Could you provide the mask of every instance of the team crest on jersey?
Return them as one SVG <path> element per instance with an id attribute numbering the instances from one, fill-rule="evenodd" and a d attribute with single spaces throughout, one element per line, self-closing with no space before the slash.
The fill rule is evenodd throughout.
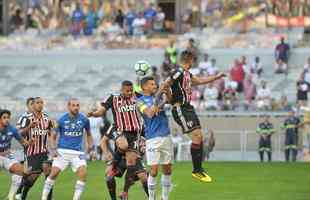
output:
<path id="1" fill-rule="evenodd" d="M 186 123 L 188 127 L 192 127 L 193 125 L 193 121 L 189 121 Z"/>

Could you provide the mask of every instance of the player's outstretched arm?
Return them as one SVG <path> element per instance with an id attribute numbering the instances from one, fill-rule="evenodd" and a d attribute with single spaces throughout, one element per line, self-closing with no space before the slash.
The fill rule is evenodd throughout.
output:
<path id="1" fill-rule="evenodd" d="M 192 78 L 191 79 L 194 86 L 199 85 L 207 84 L 219 79 L 226 76 L 225 74 L 221 72 L 221 73 L 218 74 L 214 76 L 209 76 L 206 78 L 201 78 L 196 76 L 192 76 Z"/>

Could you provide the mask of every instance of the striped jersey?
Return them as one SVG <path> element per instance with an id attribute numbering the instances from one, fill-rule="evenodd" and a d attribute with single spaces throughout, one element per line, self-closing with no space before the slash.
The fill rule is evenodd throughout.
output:
<path id="1" fill-rule="evenodd" d="M 142 130 L 142 123 L 141 123 L 139 114 L 137 109 L 136 100 L 134 97 L 130 98 L 126 98 L 123 96 L 119 94 L 111 94 L 106 101 L 101 104 L 108 110 L 111 109 L 113 114 L 113 118 L 115 125 L 115 126 L 118 131 L 122 131 L 137 132 Z"/>
<path id="2" fill-rule="evenodd" d="M 176 70 L 175 70 L 170 77 L 170 80 L 172 80 L 171 90 L 172 94 L 172 98 L 171 103 L 173 104 L 177 103 L 184 104 L 190 104 L 192 92 L 192 85 L 191 81 L 192 75 L 189 71 L 184 70 L 180 68 Z"/>
<path id="3" fill-rule="evenodd" d="M 51 120 L 46 113 L 42 113 L 37 116 L 33 113 L 29 113 L 21 122 L 21 124 L 20 128 L 25 128 L 32 122 L 36 122 L 36 126 L 28 131 L 25 136 L 25 139 L 29 141 L 32 140 L 33 142 L 28 146 L 27 147 L 25 153 L 27 156 L 31 156 L 39 154 L 43 154 L 48 153 L 48 135 L 49 135 L 52 128 L 52 122 Z"/>

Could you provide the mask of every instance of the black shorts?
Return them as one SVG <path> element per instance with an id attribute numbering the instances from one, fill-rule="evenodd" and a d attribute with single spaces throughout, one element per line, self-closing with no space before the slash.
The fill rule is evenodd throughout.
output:
<path id="1" fill-rule="evenodd" d="M 133 151 L 139 153 L 139 133 L 138 133 L 134 131 L 125 131 L 124 130 L 123 135 L 127 140 L 128 144 L 128 149 L 129 151 Z"/>
<path id="2" fill-rule="evenodd" d="M 36 154 L 38 155 L 28 156 L 27 159 L 27 166 L 28 170 L 29 170 L 34 173 L 41 173 L 43 170 L 43 164 L 46 163 L 50 164 L 48 159 L 48 155 L 46 154 Z"/>
<path id="3" fill-rule="evenodd" d="M 197 115 L 193 106 L 188 104 L 183 104 L 179 106 L 173 106 L 172 113 L 172 115 L 177 124 L 181 126 L 183 131 L 183 133 L 189 133 L 197 129 L 200 129 L 201 127 L 199 119 Z"/>

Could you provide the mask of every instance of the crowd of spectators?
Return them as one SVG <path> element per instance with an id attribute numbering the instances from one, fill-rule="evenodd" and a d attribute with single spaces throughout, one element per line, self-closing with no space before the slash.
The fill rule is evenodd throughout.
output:
<path id="1" fill-rule="evenodd" d="M 195 67 L 190 70 L 193 75 L 205 77 L 214 75 L 224 70 L 227 74 L 227 78 L 223 78 L 205 86 L 195 86 L 192 95 L 192 101 L 195 107 L 199 110 L 229 110 L 252 111 L 287 111 L 293 106 L 307 106 L 307 94 L 310 87 L 310 57 L 297 83 L 297 98 L 296 105 L 288 102 L 288 97 L 283 93 L 279 96 L 275 97 L 272 91 L 270 79 L 273 75 L 269 75 L 265 74 L 264 66 L 259 56 L 254 56 L 253 60 L 249 62 L 247 56 L 242 56 L 239 58 L 235 58 L 231 66 L 217 66 L 217 60 L 207 53 L 201 53 L 194 40 L 189 38 L 187 49 L 197 54 Z M 280 38 L 280 44 L 275 47 L 275 63 L 278 63 L 280 67 L 274 70 L 274 75 L 281 77 L 278 73 L 284 74 L 283 79 L 288 75 L 289 47 L 285 42 L 284 38 Z M 173 41 L 171 41 L 165 52 L 165 58 L 161 67 L 160 74 L 164 80 L 169 76 L 169 72 L 177 67 L 176 59 L 178 51 Z"/>
<path id="2" fill-rule="evenodd" d="M 31 28 L 47 31 L 47 30 L 54 31 L 60 30 L 67 34 L 71 34 L 74 36 L 84 35 L 89 36 L 99 32 L 117 32 L 131 36 L 138 36 L 150 34 L 154 32 L 163 32 L 165 28 L 164 24 L 165 20 L 165 15 L 161 8 L 151 3 L 143 4 L 141 2 L 142 7 L 140 6 L 129 4 L 126 6 L 120 7 L 110 2 L 100 1 L 74 1 L 60 0 L 48 5 L 47 1 L 35 1 L 35 4 L 31 4 L 27 11 L 23 11 L 22 6 L 14 5 L 11 10 L 11 19 L 10 23 L 12 32 L 21 31 Z"/>

